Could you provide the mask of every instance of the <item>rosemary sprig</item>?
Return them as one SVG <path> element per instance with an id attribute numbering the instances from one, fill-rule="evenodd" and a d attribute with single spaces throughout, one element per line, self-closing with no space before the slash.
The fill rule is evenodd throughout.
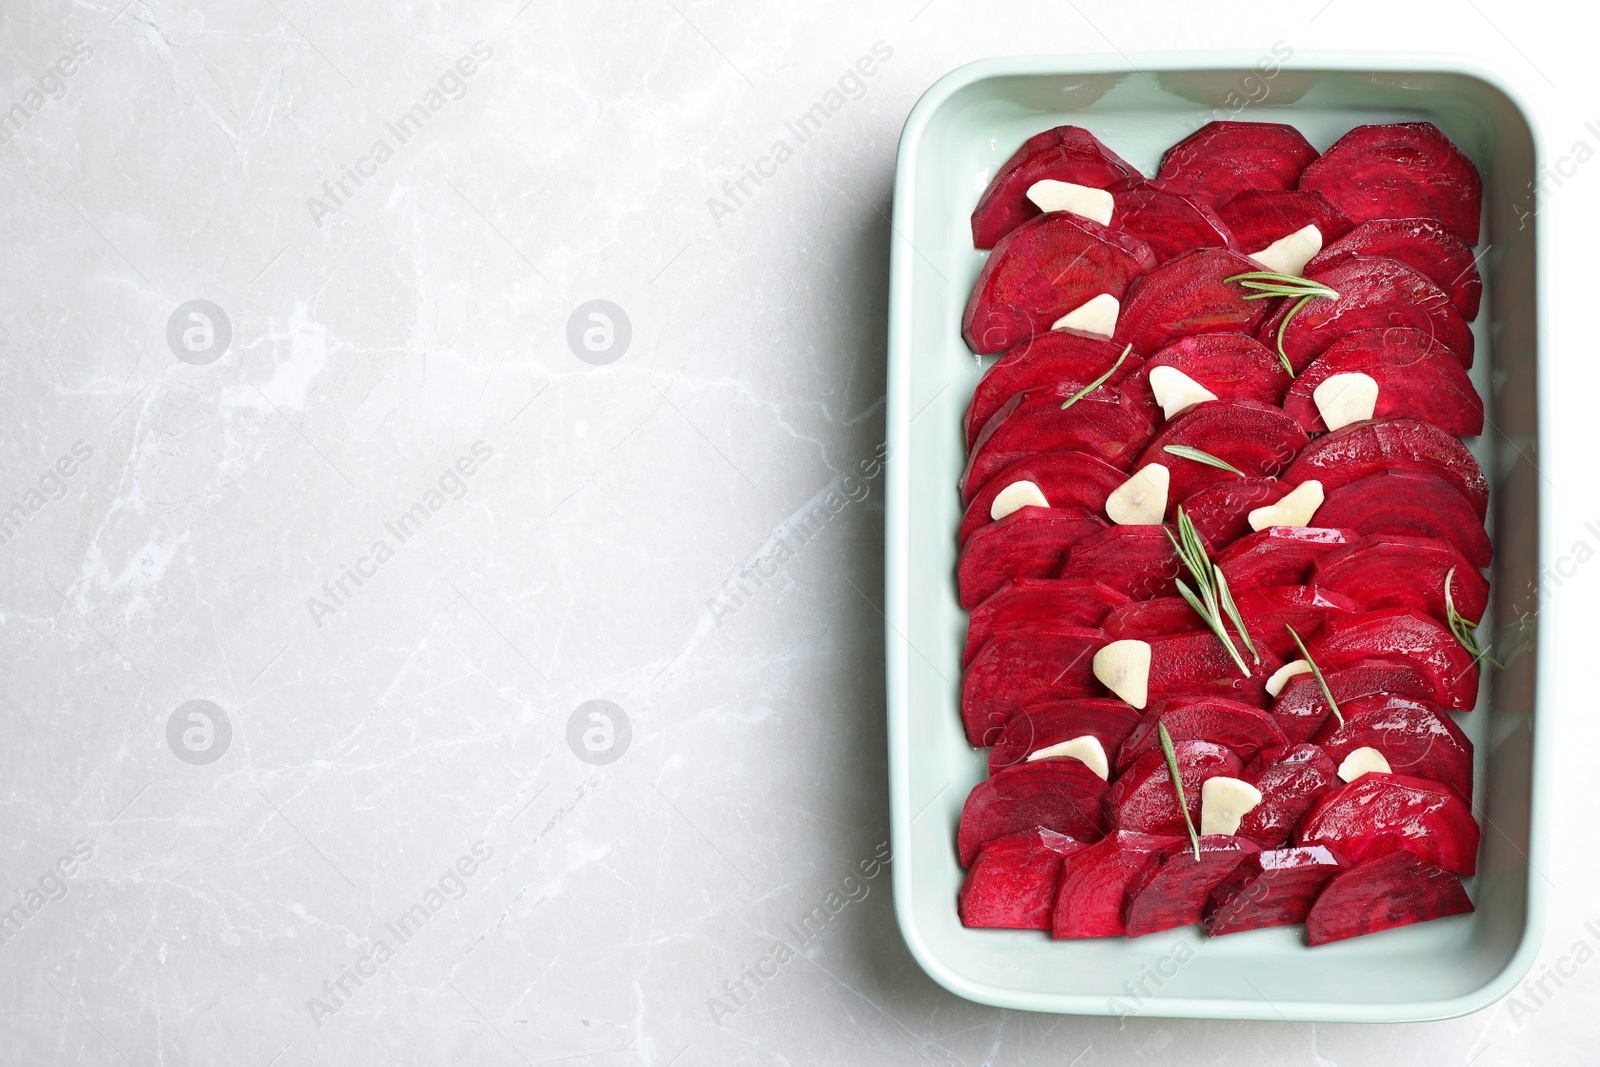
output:
<path id="1" fill-rule="evenodd" d="M 1180 507 L 1177 514 L 1178 534 L 1176 538 L 1169 529 L 1167 534 L 1182 562 L 1193 577 L 1198 592 L 1181 578 L 1176 583 L 1179 593 L 1221 641 L 1243 676 L 1248 678 L 1251 673 L 1223 622 L 1224 616 L 1231 620 L 1253 658 L 1259 664 L 1260 658 L 1228 589 L 1225 576 L 1214 567 L 1202 542 L 1185 511 Z"/>
<path id="2" fill-rule="evenodd" d="M 1195 861 L 1199 862 L 1201 857 L 1199 838 L 1192 819 L 1188 811 L 1179 768 L 1172 740 L 1164 724 L 1158 720 L 1157 724 L 1159 737 L 1170 777 L 1175 789 L 1177 798 L 1191 840 Z"/>
<path id="3" fill-rule="evenodd" d="M 1131 342 L 1125 348 L 1109 369 L 1070 398 L 1061 404 L 1061 410 L 1066 410 L 1088 394 L 1105 383 L 1116 371 L 1122 364 L 1131 351 Z"/>
<path id="4" fill-rule="evenodd" d="M 1284 624 L 1295 642 L 1301 656 L 1309 666 L 1320 687 L 1324 697 L 1341 727 L 1345 721 L 1320 669 L 1307 650 L 1302 640 L 1290 624 Z"/>
<path id="5" fill-rule="evenodd" d="M 1164 445 L 1163 451 L 1181 458 L 1187 459 L 1236 474 L 1241 477 L 1248 477 L 1245 473 L 1226 461 L 1216 456 L 1199 449 L 1183 445 Z"/>
<path id="6" fill-rule="evenodd" d="M 1246 301 L 1273 298 L 1295 298 L 1296 302 L 1282 320 L 1276 334 L 1276 347 L 1280 360 L 1292 378 L 1296 375 L 1283 347 L 1283 335 L 1288 324 L 1309 301 L 1317 297 L 1335 299 L 1341 294 L 1326 285 L 1297 276 L 1267 271 L 1255 271 L 1229 277 L 1225 282 L 1237 282 L 1250 291 L 1243 297 Z"/>
<path id="7" fill-rule="evenodd" d="M 1479 624 L 1470 621 L 1460 615 L 1454 604 L 1452 590 L 1452 582 L 1456 567 L 1452 567 L 1446 576 L 1443 590 L 1448 627 L 1461 645 L 1473 656 L 1475 662 L 1485 661 L 1498 668 L 1505 669 L 1503 665 L 1477 644 L 1476 631 Z"/>

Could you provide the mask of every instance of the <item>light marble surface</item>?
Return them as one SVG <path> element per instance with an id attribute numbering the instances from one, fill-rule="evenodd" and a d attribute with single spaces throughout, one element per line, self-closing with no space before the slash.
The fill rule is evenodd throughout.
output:
<path id="1" fill-rule="evenodd" d="M 1538 991 L 1463 1020 L 1393 1028 L 1061 1018 L 998 1011 L 954 999 L 921 973 L 900 941 L 879 850 L 887 835 L 881 629 L 881 479 L 844 480 L 882 441 L 889 193 L 898 128 L 921 91 L 960 62 L 1000 53 L 1205 47 L 1418 48 L 1467 52 L 1503 67 L 1538 105 L 1558 177 L 1549 186 L 1557 455 L 1546 457 L 1562 517 L 1558 543 L 1600 547 L 1600 497 L 1585 444 L 1596 377 L 1587 321 L 1600 140 L 1591 98 L 1593 13 L 1534 3 L 1108 4 L 905 2 L 743 5 L 697 0 L 419 5 L 19 1 L 0 11 L 0 106 L 20 105 L 0 132 L 0 351 L 6 379 L 0 505 L 22 519 L 0 546 L 0 659 L 5 671 L 0 905 L 21 907 L 0 931 L 0 1062 L 20 1064 L 1122 1064 L 1559 1064 L 1589 1061 L 1600 986 L 1593 697 L 1586 684 L 1600 571 L 1578 564 L 1545 621 L 1571 667 L 1562 671 L 1550 915 Z M 879 42 L 879 62 L 825 127 L 801 140 L 787 128 Z M 572 316 L 593 299 L 622 308 L 632 336 L 605 352 L 604 323 Z M 794 150 L 735 199 L 723 190 L 783 138 Z M 830 498 L 829 519 L 803 541 L 774 531 Z M 774 961 L 778 937 L 804 950 Z"/>

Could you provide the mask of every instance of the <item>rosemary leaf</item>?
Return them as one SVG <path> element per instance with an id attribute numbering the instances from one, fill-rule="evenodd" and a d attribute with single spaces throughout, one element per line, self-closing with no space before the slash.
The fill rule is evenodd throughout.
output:
<path id="1" fill-rule="evenodd" d="M 1157 724 L 1159 737 L 1170 777 L 1175 789 L 1179 806 L 1183 813 L 1185 822 L 1191 840 L 1195 861 L 1199 862 L 1201 857 L 1199 838 L 1188 810 L 1179 768 L 1172 740 L 1164 724 L 1158 720 Z"/>
<path id="2" fill-rule="evenodd" d="M 1219 469 L 1231 472 L 1241 477 L 1248 477 L 1244 472 L 1222 459 L 1204 451 L 1190 446 L 1180 445 L 1164 445 L 1163 450 L 1167 453 L 1207 465 Z"/>
<path id="3" fill-rule="evenodd" d="M 1498 668 L 1504 669 L 1504 665 L 1479 646 L 1476 637 L 1477 623 L 1472 622 L 1459 614 L 1454 604 L 1452 590 L 1453 577 L 1456 568 L 1452 567 L 1446 576 L 1443 591 L 1448 627 L 1461 645 L 1473 656 L 1475 662 L 1485 661 Z"/>
<path id="4" fill-rule="evenodd" d="M 1168 529 L 1167 534 L 1182 564 L 1188 569 L 1198 589 L 1193 589 L 1180 578 L 1176 583 L 1180 594 L 1220 641 L 1244 677 L 1250 677 L 1251 672 L 1233 641 L 1223 621 L 1223 613 L 1217 585 L 1218 574 L 1209 558 L 1205 547 L 1184 510 L 1180 506 L 1177 517 L 1178 535 Z M 1249 642 L 1248 634 L 1244 634 L 1245 640 Z"/>
<path id="5" fill-rule="evenodd" d="M 1122 364 L 1131 350 L 1131 342 L 1124 349 L 1117 359 L 1109 369 L 1070 398 L 1061 405 L 1061 410 L 1066 410 L 1088 394 L 1105 383 L 1116 371 Z"/>
<path id="6" fill-rule="evenodd" d="M 1341 712 L 1330 690 L 1320 669 L 1307 650 L 1302 640 L 1290 624 L 1285 623 L 1285 627 L 1293 638 L 1302 657 L 1310 667 L 1331 710 L 1341 726 L 1345 725 L 1344 720 Z"/>
<path id="7" fill-rule="evenodd" d="M 1217 569 L 1213 568 L 1216 582 L 1216 586 L 1222 607 L 1235 627 L 1255 663 L 1259 665 L 1261 661 L 1259 654 L 1247 629 L 1244 624 L 1240 613 L 1233 599 L 1224 573 Z"/>

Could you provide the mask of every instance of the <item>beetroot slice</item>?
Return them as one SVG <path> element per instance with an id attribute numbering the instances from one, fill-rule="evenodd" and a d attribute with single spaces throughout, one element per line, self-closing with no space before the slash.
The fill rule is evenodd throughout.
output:
<path id="1" fill-rule="evenodd" d="M 1183 839 L 1170 835 L 1154 835 L 1128 831 L 1117 831 L 1109 834 L 1101 841 L 1075 853 L 1065 865 L 1060 881 L 1052 923 L 1052 935 L 1057 938 L 1120 936 L 1126 932 L 1123 915 L 1127 884 L 1152 856 L 1181 844 Z"/>
<path id="2" fill-rule="evenodd" d="M 1126 471 L 1149 439 L 1152 427 L 1133 402 L 1111 388 L 1101 387 L 1084 396 L 1063 412 L 1060 399 L 1050 395 L 1017 394 L 993 415 L 977 439 L 960 483 L 964 504 L 969 504 L 997 473 L 1009 465 L 1042 452 L 1077 452 L 1093 456 Z"/>
<path id="3" fill-rule="evenodd" d="M 1314 561 L 1355 541 L 1358 536 L 1352 531 L 1334 528 L 1273 526 L 1247 535 L 1234 542 L 1214 558 L 1215 564 L 1224 574 L 1236 598 L 1242 590 L 1306 583 Z"/>
<path id="4" fill-rule="evenodd" d="M 1310 744 L 1296 744 L 1285 748 L 1265 750 L 1243 770 L 1242 778 L 1262 793 L 1263 800 L 1241 819 L 1237 834 L 1267 849 L 1274 849 L 1286 844 L 1305 812 L 1319 797 L 1341 784 L 1334 761 L 1320 747 Z"/>
<path id="5" fill-rule="evenodd" d="M 1488 483 L 1476 460 L 1459 440 L 1435 426 L 1414 420 L 1394 418 L 1365 421 L 1347 426 L 1312 441 L 1283 475 L 1283 480 L 1294 486 L 1312 478 L 1320 481 L 1325 492 L 1376 473 L 1394 470 L 1419 470 L 1446 479 L 1472 503 L 1480 520 L 1487 514 Z"/>
<path id="6" fill-rule="evenodd" d="M 1492 559 L 1492 545 L 1471 503 L 1446 481 L 1429 473 L 1400 470 L 1370 476 L 1329 491 L 1317 514 L 1317 520 L 1352 529 L 1364 534 L 1389 534 L 1445 540 L 1459 550 L 1474 567 L 1487 567 Z"/>
<path id="7" fill-rule="evenodd" d="M 1331 622 L 1310 646 L 1312 657 L 1324 671 L 1363 659 L 1387 659 L 1408 662 L 1417 668 L 1435 693 L 1444 694 L 1438 703 L 1449 710 L 1468 711 L 1475 706 L 1479 677 L 1477 662 L 1443 624 L 1400 607 L 1372 612 L 1349 619 Z"/>
<path id="8" fill-rule="evenodd" d="M 1175 635 L 1150 639 L 1152 662 L 1147 682 L 1149 702 L 1185 698 L 1225 698 L 1264 708 L 1270 699 L 1265 693 L 1265 681 L 1283 664 L 1258 637 L 1256 643 L 1261 662 L 1255 662 L 1242 642 L 1235 636 L 1235 645 L 1251 672 L 1247 678 L 1241 674 L 1236 663 L 1213 632 Z"/>
<path id="9" fill-rule="evenodd" d="M 1150 708 L 1133 728 L 1116 754 L 1115 768 L 1119 774 L 1147 752 L 1161 752 L 1157 723 L 1164 724 L 1172 740 L 1203 740 L 1222 745 L 1233 751 L 1243 761 L 1250 761 L 1264 748 L 1284 746 L 1287 741 L 1273 717 L 1256 707 L 1223 698 L 1171 699 Z"/>
<path id="10" fill-rule="evenodd" d="M 1341 869 L 1337 860 L 1324 846 L 1263 851 L 1249 856 L 1213 889 L 1203 913 L 1207 934 L 1214 936 L 1303 922 L 1326 882 Z"/>
<path id="11" fill-rule="evenodd" d="M 1110 371 L 1106 384 L 1114 385 L 1140 368 L 1143 360 L 1131 353 L 1117 365 L 1124 347 L 1098 336 L 1063 328 L 1044 333 L 1004 353 L 985 373 L 976 387 L 965 418 L 967 448 L 971 449 L 986 423 L 1005 402 L 1020 392 L 1031 391 L 1037 393 L 1053 391 L 1064 401 L 1086 385 Z"/>
<path id="12" fill-rule="evenodd" d="M 1149 384 L 1149 374 L 1156 366 L 1170 366 L 1182 372 L 1222 400 L 1247 399 L 1280 406 L 1292 380 L 1275 353 L 1253 337 L 1243 333 L 1209 333 L 1182 338 L 1166 346 L 1149 358 L 1139 370 L 1124 382 L 1122 389 L 1159 410 Z"/>
<path id="13" fill-rule="evenodd" d="M 1107 643 L 1103 630 L 1064 627 L 1052 632 L 1020 632 L 995 636 L 982 648 L 964 674 L 962 682 L 962 711 L 968 739 L 976 748 L 989 746 L 1016 709 L 1047 701 L 1099 695 L 1099 685 L 1092 675 L 1093 654 Z"/>
<path id="14" fill-rule="evenodd" d="M 1315 272 L 1334 265 L 1351 255 L 1384 256 L 1401 261 L 1424 275 L 1449 294 L 1453 304 L 1466 321 L 1475 320 L 1480 307 L 1482 281 L 1471 249 L 1458 237 L 1436 220 L 1425 218 L 1391 218 L 1364 221 L 1344 236 L 1326 247 L 1306 265 L 1306 271 Z"/>
<path id="15" fill-rule="evenodd" d="M 1113 525 L 1076 543 L 1069 552 L 1057 575 L 1063 579 L 1099 581 L 1134 599 L 1143 599 L 1176 593 L 1175 582 L 1182 565 L 1168 535 L 1168 526 L 1129 526 Z"/>
<path id="16" fill-rule="evenodd" d="M 1333 241 L 1347 233 L 1353 226 L 1352 221 L 1320 194 L 1315 192 L 1282 190 L 1244 190 L 1219 209 L 1219 213 L 1232 231 L 1242 252 L 1252 256 L 1264 250 L 1274 242 L 1309 225 L 1317 226 L 1324 242 Z"/>
<path id="17" fill-rule="evenodd" d="M 1423 332 L 1406 326 L 1387 329 L 1360 330 L 1340 337 L 1294 381 L 1283 402 L 1283 408 L 1308 433 L 1328 430 L 1314 398 L 1315 389 L 1336 374 L 1363 373 L 1373 378 L 1379 387 L 1373 418 L 1405 417 L 1423 421 L 1457 437 L 1481 435 L 1484 424 L 1484 403 L 1454 354 Z"/>
<path id="18" fill-rule="evenodd" d="M 1166 151 L 1157 177 L 1165 187 L 1219 207 L 1246 189 L 1282 190 L 1295 188 L 1303 169 L 1318 157 L 1317 151 L 1296 128 L 1287 124 L 1213 120 Z"/>
<path id="19" fill-rule="evenodd" d="M 1052 179 L 1101 189 L 1123 179 L 1140 176 L 1137 170 L 1101 143 L 1091 132 L 1076 126 L 1060 126 L 1029 138 L 1000 168 L 981 197 L 971 219 L 974 246 L 979 249 L 991 249 L 1008 233 L 1042 213 L 1027 197 L 1028 190 L 1039 180 Z"/>
<path id="20" fill-rule="evenodd" d="M 1344 725 L 1331 718 L 1325 721 L 1315 740 L 1337 764 L 1358 748 L 1370 747 L 1382 753 L 1394 773 L 1438 782 L 1450 787 L 1469 803 L 1472 797 L 1473 744 L 1453 721 L 1430 703 L 1380 693 L 1340 704 Z"/>
<path id="21" fill-rule="evenodd" d="M 1114 339 L 1117 344 L 1132 344 L 1135 352 L 1146 356 L 1185 336 L 1204 333 L 1229 332 L 1255 333 L 1271 310 L 1269 300 L 1245 301 L 1241 285 L 1224 281 L 1229 277 L 1261 269 L 1258 263 L 1228 249 L 1199 249 L 1178 255 L 1134 280 L 1123 299 Z"/>
<path id="22" fill-rule="evenodd" d="M 1114 640 L 1149 640 L 1162 637 L 1206 631 L 1206 624 L 1181 596 L 1164 596 L 1145 600 L 1129 600 L 1114 608 L 1097 624 Z"/>
<path id="23" fill-rule="evenodd" d="M 1342 137 L 1302 173 L 1298 188 L 1321 193 L 1353 220 L 1425 218 L 1437 220 L 1471 246 L 1478 243 L 1481 208 L 1481 179 L 1475 166 L 1436 126 L 1425 121 L 1356 127 Z"/>
<path id="24" fill-rule="evenodd" d="M 1204 907 L 1214 888 L 1260 848 L 1253 843 L 1230 835 L 1209 835 L 1199 838 L 1200 859 L 1196 860 L 1192 847 L 1185 843 L 1160 851 L 1129 881 L 1125 911 L 1125 924 L 1128 937 L 1138 937 L 1200 921 Z"/>
<path id="25" fill-rule="evenodd" d="M 1430 780 L 1395 774 L 1368 773 L 1321 796 L 1304 816 L 1295 835 L 1297 845 L 1326 845 L 1344 864 L 1352 865 L 1403 849 L 1451 871 L 1471 876 L 1475 871 L 1480 832 L 1466 801 L 1449 787 Z"/>
<path id="26" fill-rule="evenodd" d="M 965 545 L 972 534 L 990 524 L 993 501 L 1000 492 L 1018 481 L 1031 481 L 1038 487 L 1052 508 L 1069 507 L 1087 508 L 1098 516 L 1103 515 L 1106 497 L 1128 477 L 1126 473 L 1089 454 L 1077 452 L 1046 452 L 1017 460 L 990 477 L 968 504 L 959 529 L 959 543 Z"/>
<path id="27" fill-rule="evenodd" d="M 963 867 L 971 867 L 981 846 L 991 840 L 1036 828 L 1052 830 L 1087 843 L 1100 839 L 1098 811 L 1106 783 L 1078 760 L 1040 760 L 1009 768 L 975 785 L 965 802 L 958 832 L 958 854 Z"/>
<path id="28" fill-rule="evenodd" d="M 989 771 L 991 775 L 1006 767 L 1025 762 L 1030 753 L 1082 736 L 1095 736 L 1110 759 L 1140 719 L 1139 712 L 1118 699 L 1088 698 L 1038 704 L 1020 710 L 1011 716 L 995 740 L 989 756 Z"/>
<path id="29" fill-rule="evenodd" d="M 1111 225 L 1146 243 L 1160 262 L 1190 250 L 1211 247 L 1234 248 L 1234 240 L 1229 228 L 1208 204 L 1178 194 L 1165 188 L 1159 183 L 1138 180 L 1122 182 L 1111 188 L 1114 204 Z"/>
<path id="30" fill-rule="evenodd" d="M 1282 661 L 1298 658 L 1297 646 L 1287 628 L 1292 626 L 1302 640 L 1309 640 L 1332 620 L 1351 617 L 1362 612 L 1362 606 L 1349 597 L 1311 585 L 1284 585 L 1239 589 L 1234 595 L 1239 612 L 1251 634 Z"/>
<path id="31" fill-rule="evenodd" d="M 1327 883 L 1306 917 L 1309 944 L 1315 946 L 1392 928 L 1475 910 L 1458 877 L 1404 851 L 1380 857 L 1339 873 Z"/>
<path id="32" fill-rule="evenodd" d="M 1282 347 L 1297 375 L 1341 336 L 1354 331 L 1375 328 L 1408 327 L 1420 329 L 1454 352 L 1466 367 L 1472 366 L 1474 339 L 1469 327 L 1450 301 L 1449 295 L 1424 276 L 1398 260 L 1373 256 L 1351 256 L 1306 278 L 1326 285 L 1340 295 L 1336 299 L 1314 298 L 1293 315 L 1282 333 Z M 1283 300 L 1255 333 L 1265 344 L 1276 345 L 1279 329 L 1295 304 Z"/>
<path id="33" fill-rule="evenodd" d="M 967 643 L 962 667 L 969 665 L 980 649 L 994 636 L 1022 632 L 1039 632 L 1070 627 L 1098 627 L 1114 605 L 1129 602 L 1125 595 L 1098 582 L 1078 582 L 1047 578 L 1022 578 L 1004 585 L 974 608 L 969 618 Z"/>
<path id="34" fill-rule="evenodd" d="M 963 338 L 972 350 L 983 355 L 1007 350 L 1051 329 L 1055 321 L 1099 294 L 1122 298 L 1131 280 L 1157 264 L 1150 247 L 1132 237 L 1069 212 L 1050 212 L 1023 224 L 998 241 L 978 277 L 963 319 Z"/>
<path id="35" fill-rule="evenodd" d="M 1056 891 L 1064 858 L 1087 846 L 1073 838 L 1050 830 L 1036 828 L 988 841 L 982 846 L 962 886 L 958 899 L 958 913 L 965 926 L 979 928 L 1050 929 Z"/>
<path id="36" fill-rule="evenodd" d="M 973 609 L 1009 582 L 1025 578 L 1046 578 L 1057 570 L 1068 549 L 1077 542 L 1104 529 L 1106 522 L 1083 508 L 1040 508 L 1028 507 L 977 530 L 963 548 L 958 559 L 958 587 L 962 607 Z"/>
<path id="37" fill-rule="evenodd" d="M 1117 829 L 1156 834 L 1187 834 L 1187 829 L 1163 754 L 1159 749 L 1144 754 L 1119 775 L 1103 795 L 1107 831 Z M 1222 745 L 1199 739 L 1173 743 L 1190 817 L 1197 828 L 1200 824 L 1201 789 L 1205 781 L 1218 776 L 1237 777 L 1243 767 L 1238 756 Z"/>
<path id="38" fill-rule="evenodd" d="M 1198 491 L 1179 503 L 1202 539 L 1220 551 L 1241 538 L 1255 532 L 1249 523 L 1249 512 L 1275 503 L 1290 491 L 1290 486 L 1275 478 L 1257 477 L 1220 482 Z"/>
<path id="39" fill-rule="evenodd" d="M 1411 699 L 1438 701 L 1442 696 L 1418 667 L 1404 661 L 1374 659 L 1357 661 L 1338 668 L 1323 669 L 1324 680 L 1342 710 L 1346 702 L 1378 694 L 1390 694 Z M 1332 715 L 1317 679 L 1310 674 L 1301 674 L 1290 679 L 1269 709 L 1292 743 L 1308 742 Z"/>
<path id="40" fill-rule="evenodd" d="M 1286 469 L 1308 442 L 1306 434 L 1281 409 L 1249 399 L 1207 401 L 1167 423 L 1152 437 L 1134 467 L 1159 462 L 1169 470 L 1171 510 L 1175 515 L 1176 503 L 1217 482 L 1238 480 L 1241 476 L 1195 459 L 1168 451 L 1169 447 L 1196 449 L 1237 468 L 1245 477 L 1277 475 Z"/>
<path id="41" fill-rule="evenodd" d="M 1488 605 L 1489 583 L 1449 541 L 1433 538 L 1374 533 L 1315 561 L 1311 579 L 1326 590 L 1342 593 L 1370 609 L 1401 607 L 1449 623 L 1444 593 L 1448 577 L 1454 609 L 1468 622 L 1479 623 Z"/>

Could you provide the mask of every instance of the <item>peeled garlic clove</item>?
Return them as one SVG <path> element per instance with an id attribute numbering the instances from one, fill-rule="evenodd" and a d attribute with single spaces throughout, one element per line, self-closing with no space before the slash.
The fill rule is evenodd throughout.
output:
<path id="1" fill-rule="evenodd" d="M 1298 276 L 1302 274 L 1307 263 L 1322 250 L 1323 240 L 1320 230 L 1314 225 L 1308 225 L 1273 242 L 1265 248 L 1249 256 L 1266 270 L 1288 275 Z"/>
<path id="2" fill-rule="evenodd" d="M 991 504 L 991 519 L 997 521 L 1022 508 L 1032 506 L 1046 508 L 1050 506 L 1042 491 L 1035 482 L 1027 480 L 1020 480 L 1007 486 L 998 493 Z"/>
<path id="3" fill-rule="evenodd" d="M 1114 335 L 1120 308 L 1117 298 L 1108 294 L 1099 294 L 1055 321 L 1051 329 L 1072 329 L 1101 336 L 1109 339 Z"/>
<path id="4" fill-rule="evenodd" d="M 1151 662 L 1151 646 L 1146 641 L 1126 639 L 1111 642 L 1096 653 L 1093 659 L 1093 674 L 1114 694 L 1135 708 L 1144 709 L 1148 698 L 1148 681 Z"/>
<path id="5" fill-rule="evenodd" d="M 1367 773 L 1391 773 L 1391 767 L 1382 753 L 1372 747 L 1363 747 L 1354 750 L 1347 755 L 1338 768 L 1338 776 L 1346 782 L 1352 782 Z"/>
<path id="6" fill-rule="evenodd" d="M 1274 672 L 1267 680 L 1265 684 L 1266 691 L 1273 697 L 1279 696 L 1290 679 L 1298 675 L 1311 673 L 1311 667 L 1305 660 L 1297 659 L 1285 664 Z"/>
<path id="7" fill-rule="evenodd" d="M 1104 780 L 1109 780 L 1109 765 L 1105 751 L 1099 739 L 1092 735 L 1084 735 L 1040 749 L 1029 754 L 1026 761 L 1054 758 L 1075 758 L 1082 762 Z"/>
<path id="8" fill-rule="evenodd" d="M 1170 420 L 1201 403 L 1218 399 L 1216 395 L 1179 369 L 1168 365 L 1158 365 L 1150 370 L 1148 380 L 1157 401 L 1163 409 L 1164 419 Z"/>
<path id="9" fill-rule="evenodd" d="M 1236 833 L 1243 816 L 1260 804 L 1263 795 L 1257 788 L 1239 779 L 1223 776 L 1209 778 L 1203 783 L 1201 793 L 1201 835 L 1223 834 L 1228 835 Z"/>
<path id="10" fill-rule="evenodd" d="M 1114 523 L 1121 525 L 1158 525 L 1162 523 L 1167 505 L 1170 477 L 1168 469 L 1160 463 L 1151 463 L 1141 468 L 1108 495 L 1105 507 L 1107 515 Z"/>
<path id="11" fill-rule="evenodd" d="M 1034 183 L 1027 191 L 1027 198 L 1044 212 L 1067 211 L 1092 220 L 1102 225 L 1109 225 L 1113 216 L 1114 200 L 1112 195 L 1105 190 L 1052 179 L 1045 179 Z"/>
<path id="12" fill-rule="evenodd" d="M 1312 479 L 1303 482 L 1276 503 L 1251 510 L 1248 514 L 1248 521 L 1253 530 L 1260 531 L 1273 526 L 1303 527 L 1309 525 L 1325 499 L 1321 481 Z"/>
<path id="13" fill-rule="evenodd" d="M 1379 393 L 1378 383 L 1372 376 L 1359 372 L 1334 374 L 1316 386 L 1312 394 L 1313 400 L 1330 431 L 1355 422 L 1365 421 L 1373 417 Z"/>

